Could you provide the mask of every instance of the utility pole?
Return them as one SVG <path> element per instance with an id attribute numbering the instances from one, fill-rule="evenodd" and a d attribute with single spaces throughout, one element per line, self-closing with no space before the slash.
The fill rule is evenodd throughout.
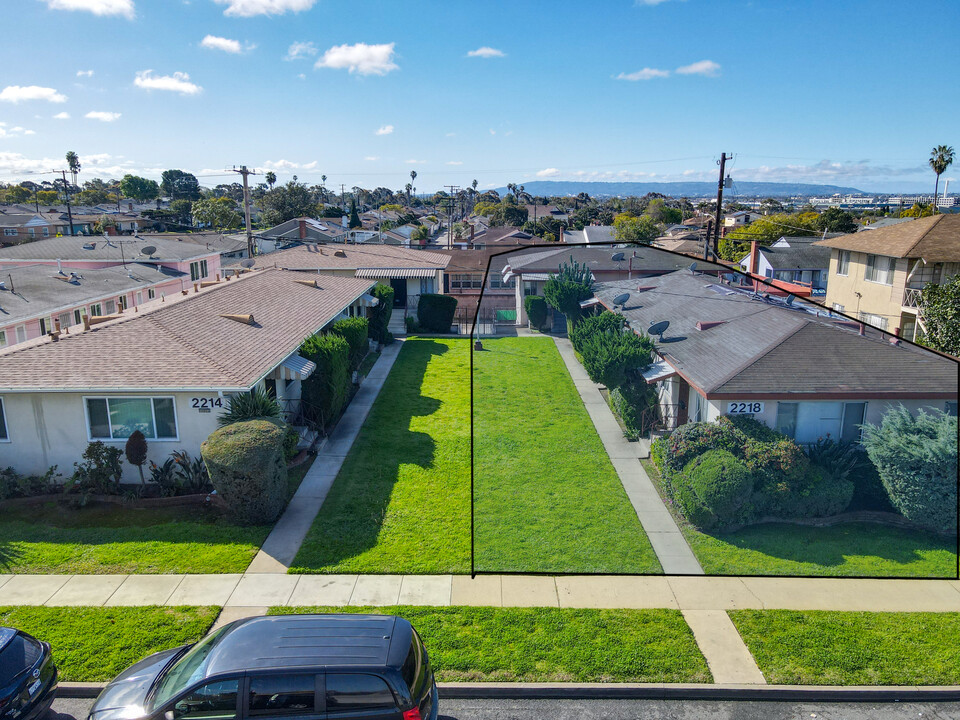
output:
<path id="1" fill-rule="evenodd" d="M 253 236 L 252 232 L 248 177 L 250 175 L 256 175 L 257 173 L 249 170 L 244 164 L 239 169 L 234 166 L 232 171 L 242 175 L 243 181 L 244 212 L 247 241 L 248 258 L 254 258 Z"/>
<path id="2" fill-rule="evenodd" d="M 74 236 L 74 231 L 70 201 L 69 185 L 66 180 L 66 170 L 61 170 L 64 186 L 64 191 L 66 200 L 69 226 L 69 235 Z"/>
<path id="3" fill-rule="evenodd" d="M 724 177 L 725 167 L 725 163 L 729 156 L 722 152 L 719 162 L 719 175 L 715 221 L 713 232 L 713 236 L 712 250 L 715 257 L 717 256 L 722 212 L 722 200 L 725 176 Z"/>
<path id="4" fill-rule="evenodd" d="M 341 184 L 341 199 L 342 209 L 345 214 L 346 212 L 344 184 Z"/>
<path id="5" fill-rule="evenodd" d="M 449 196 L 448 203 L 448 248 L 452 248 L 453 242 L 453 229 L 452 231 L 454 209 L 456 194 L 460 186 L 450 185 L 449 186 L 443 186 L 450 191 Z"/>

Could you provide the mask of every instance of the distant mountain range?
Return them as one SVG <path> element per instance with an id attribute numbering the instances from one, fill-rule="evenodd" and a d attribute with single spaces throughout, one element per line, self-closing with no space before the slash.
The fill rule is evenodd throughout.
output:
<path id="1" fill-rule="evenodd" d="M 640 196 L 653 192 L 675 197 L 716 197 L 717 184 L 713 182 L 593 182 L 567 181 L 533 181 L 523 183 L 526 193 L 537 196 L 573 196 L 586 191 L 591 197 Z M 734 189 L 725 189 L 725 197 L 744 196 L 776 197 L 811 196 L 828 196 L 838 193 L 846 195 L 863 195 L 864 191 L 851 187 L 819 184 L 764 182 L 736 182 Z M 495 189 L 501 196 L 509 191 L 505 187 Z"/>

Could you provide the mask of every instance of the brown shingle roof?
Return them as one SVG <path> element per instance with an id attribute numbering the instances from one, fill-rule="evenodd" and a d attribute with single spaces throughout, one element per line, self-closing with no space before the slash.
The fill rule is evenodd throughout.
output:
<path id="1" fill-rule="evenodd" d="M 374 284 L 369 280 L 328 276 L 318 279 L 320 288 L 304 285 L 302 275 L 278 270 L 263 270 L 174 302 L 116 321 L 95 326 L 88 332 L 61 336 L 60 340 L 14 346 L 0 355 L 0 391 L 53 391 L 236 390 L 249 388 L 295 350 L 305 338 L 319 330 Z M 252 314 L 256 322 L 251 326 L 221 316 L 225 314 Z"/>
<path id="2" fill-rule="evenodd" d="M 960 215 L 945 214 L 918 219 L 908 222 L 817 241 L 813 245 L 900 258 L 914 258 L 921 257 L 929 262 L 960 262 Z"/>
<path id="3" fill-rule="evenodd" d="M 444 269 L 449 261 L 448 257 L 435 252 L 376 244 L 340 245 L 307 244 L 260 256 L 256 267 L 278 267 L 293 270 L 319 270 L 326 269 L 343 270 L 380 267 L 424 268 Z"/>

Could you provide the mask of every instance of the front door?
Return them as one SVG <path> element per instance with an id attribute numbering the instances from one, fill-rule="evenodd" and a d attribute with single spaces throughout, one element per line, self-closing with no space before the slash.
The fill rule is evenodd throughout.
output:
<path id="1" fill-rule="evenodd" d="M 406 307 L 407 303 L 407 278 L 391 278 L 390 283 L 391 286 L 394 290 L 394 307 Z"/>
<path id="2" fill-rule="evenodd" d="M 677 411 L 677 425 L 678 427 L 687 423 L 689 415 L 687 405 L 690 394 L 690 387 L 688 383 L 685 379 L 678 377 L 679 383 L 679 395 Z"/>

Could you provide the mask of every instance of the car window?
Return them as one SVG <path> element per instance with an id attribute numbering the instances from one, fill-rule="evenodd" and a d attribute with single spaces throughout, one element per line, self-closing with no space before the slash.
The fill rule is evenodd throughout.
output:
<path id="1" fill-rule="evenodd" d="M 414 693 L 418 687 L 423 665 L 423 660 L 421 646 L 418 638 L 414 632 L 411 641 L 411 645 L 406 659 L 401 670 L 403 678 L 411 692 Z"/>
<path id="2" fill-rule="evenodd" d="M 395 702 L 393 694 L 384 680 L 377 676 L 365 674 L 350 674 L 328 673 L 326 677 L 326 701 L 328 711 L 356 710 L 377 708 L 394 707 Z"/>
<path id="3" fill-rule="evenodd" d="M 179 693 L 205 677 L 207 660 L 218 641 L 226 629 L 224 626 L 206 637 L 195 645 L 181 658 L 167 670 L 160 680 L 153 698 L 152 707 L 156 708 L 164 704 Z"/>
<path id="4" fill-rule="evenodd" d="M 251 715 L 260 714 L 275 714 L 280 713 L 299 714 L 314 713 L 315 707 L 316 675 L 272 675 L 250 678 L 249 709 Z"/>
<path id="5" fill-rule="evenodd" d="M 35 664 L 41 655 L 41 647 L 38 643 L 20 634 L 15 634 L 0 651 L 0 686 L 5 685 Z"/>
<path id="6" fill-rule="evenodd" d="M 211 682 L 197 688 L 176 702 L 173 709 L 175 720 L 191 720 L 195 719 L 210 720 L 231 720 L 237 716 L 236 710 L 238 689 L 238 679 L 231 679 Z"/>

